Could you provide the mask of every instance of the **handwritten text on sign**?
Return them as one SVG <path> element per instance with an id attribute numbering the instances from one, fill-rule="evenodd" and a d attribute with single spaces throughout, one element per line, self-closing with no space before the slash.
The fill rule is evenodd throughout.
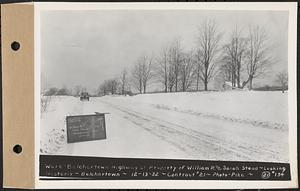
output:
<path id="1" fill-rule="evenodd" d="M 105 139 L 106 137 L 105 121 L 105 117 L 104 114 L 97 114 L 95 115 L 85 115 L 71 116 L 67 116 L 66 120 L 67 122 L 67 142 L 70 143 L 86 141 L 95 140 Z"/>

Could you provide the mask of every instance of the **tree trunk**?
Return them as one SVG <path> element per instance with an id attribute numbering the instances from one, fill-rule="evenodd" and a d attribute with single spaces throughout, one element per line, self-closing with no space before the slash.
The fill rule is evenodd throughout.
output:
<path id="1" fill-rule="evenodd" d="M 178 90 L 177 88 L 178 88 L 177 84 L 178 86 L 178 79 L 176 74 L 175 83 L 175 92 L 179 91 Z"/>
<path id="2" fill-rule="evenodd" d="M 206 77 L 204 80 L 204 90 L 207 91 L 208 90 L 207 85 L 208 87 L 208 82 Z"/>
<path id="3" fill-rule="evenodd" d="M 240 74 L 238 72 L 237 79 L 237 87 L 240 88 L 241 88 L 240 83 Z"/>
<path id="4" fill-rule="evenodd" d="M 206 67 L 205 70 L 204 83 L 204 90 L 206 91 L 209 89 L 207 88 L 208 82 L 208 64 L 206 64 L 205 67 Z"/>
<path id="5" fill-rule="evenodd" d="M 165 62 L 164 69 L 164 78 L 165 92 L 169 91 L 168 90 L 168 83 L 167 70 L 166 64 Z"/>
<path id="6" fill-rule="evenodd" d="M 252 90 L 253 87 L 252 86 L 253 79 L 254 78 L 250 77 L 249 82 L 249 90 Z"/>
<path id="7" fill-rule="evenodd" d="M 237 87 L 240 88 L 241 88 L 240 83 L 240 64 L 237 68 Z"/>
<path id="8" fill-rule="evenodd" d="M 199 89 L 199 84 L 200 72 L 199 63 L 197 66 L 197 70 L 196 83 L 196 91 L 200 90 Z"/>
<path id="9" fill-rule="evenodd" d="M 184 73 L 181 81 L 182 83 L 182 91 L 185 92 L 186 90 L 186 74 Z"/>
<path id="10" fill-rule="evenodd" d="M 233 90 L 234 84 L 234 73 L 232 72 L 231 76 L 232 88 Z"/>
<path id="11" fill-rule="evenodd" d="M 197 79 L 196 84 L 196 91 L 200 90 L 199 89 L 199 75 L 197 73 L 197 77 L 196 81 Z"/>
<path id="12" fill-rule="evenodd" d="M 244 88 L 249 82 L 249 89 L 251 90 L 252 89 L 252 85 L 253 77 L 250 75 L 247 80 L 243 82 L 241 88 Z"/>
<path id="13" fill-rule="evenodd" d="M 168 89 L 167 78 L 165 78 L 165 85 L 164 83 L 165 87 L 165 93 L 167 93 Z"/>

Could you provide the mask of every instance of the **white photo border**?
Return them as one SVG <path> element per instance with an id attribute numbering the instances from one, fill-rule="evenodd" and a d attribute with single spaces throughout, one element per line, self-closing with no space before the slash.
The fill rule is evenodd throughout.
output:
<path id="1" fill-rule="evenodd" d="M 84 188 L 88 189 L 95 188 L 102 189 L 106 188 L 113 189 L 188 189 L 233 189 L 288 188 L 298 188 L 297 146 L 297 58 L 297 2 L 234 2 L 218 2 L 216 3 L 196 2 L 142 3 L 136 3 L 132 2 L 128 3 L 72 3 L 54 2 L 50 3 L 42 2 L 34 2 L 35 19 L 35 40 L 34 44 L 35 62 L 35 130 L 35 187 L 39 189 L 42 188 L 62 188 Z M 291 181 L 253 181 L 195 180 L 61 180 L 55 181 L 39 180 L 39 165 L 40 143 L 40 113 L 41 69 L 40 65 L 41 57 L 41 23 L 40 16 L 41 12 L 47 10 L 136 10 L 256 10 L 254 11 L 262 10 L 289 11 L 288 46 L 288 68 L 289 80 L 288 84 L 289 90 L 288 100 L 289 114 L 289 151 L 291 177 Z"/>

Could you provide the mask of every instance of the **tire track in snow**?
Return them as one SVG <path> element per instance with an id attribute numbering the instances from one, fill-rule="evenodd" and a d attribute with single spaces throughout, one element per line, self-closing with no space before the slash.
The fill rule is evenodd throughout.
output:
<path id="1" fill-rule="evenodd" d="M 100 101 L 122 112 L 124 116 L 123 117 L 140 127 L 166 141 L 175 146 L 189 155 L 203 159 L 214 159 L 218 158 L 224 160 L 247 160 L 256 161 L 260 159 L 270 159 L 271 155 L 273 159 L 277 154 L 276 152 L 268 151 L 263 151 L 264 155 L 262 155 L 262 152 L 257 150 L 257 148 L 250 148 L 242 146 L 234 145 L 233 143 L 224 141 L 224 140 L 205 133 L 186 128 L 180 125 L 176 124 L 160 119 L 131 110 L 128 108 L 124 108 L 120 107 L 108 102 L 102 100 Z"/>

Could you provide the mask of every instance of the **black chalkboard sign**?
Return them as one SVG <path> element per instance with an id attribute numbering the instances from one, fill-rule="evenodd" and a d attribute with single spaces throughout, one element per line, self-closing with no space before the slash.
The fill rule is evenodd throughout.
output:
<path id="1" fill-rule="evenodd" d="M 106 139 L 105 115 L 105 114 L 98 113 L 94 115 L 86 115 L 68 116 L 66 117 L 67 127 L 67 143 L 81 142 L 86 141 L 105 139 Z"/>

